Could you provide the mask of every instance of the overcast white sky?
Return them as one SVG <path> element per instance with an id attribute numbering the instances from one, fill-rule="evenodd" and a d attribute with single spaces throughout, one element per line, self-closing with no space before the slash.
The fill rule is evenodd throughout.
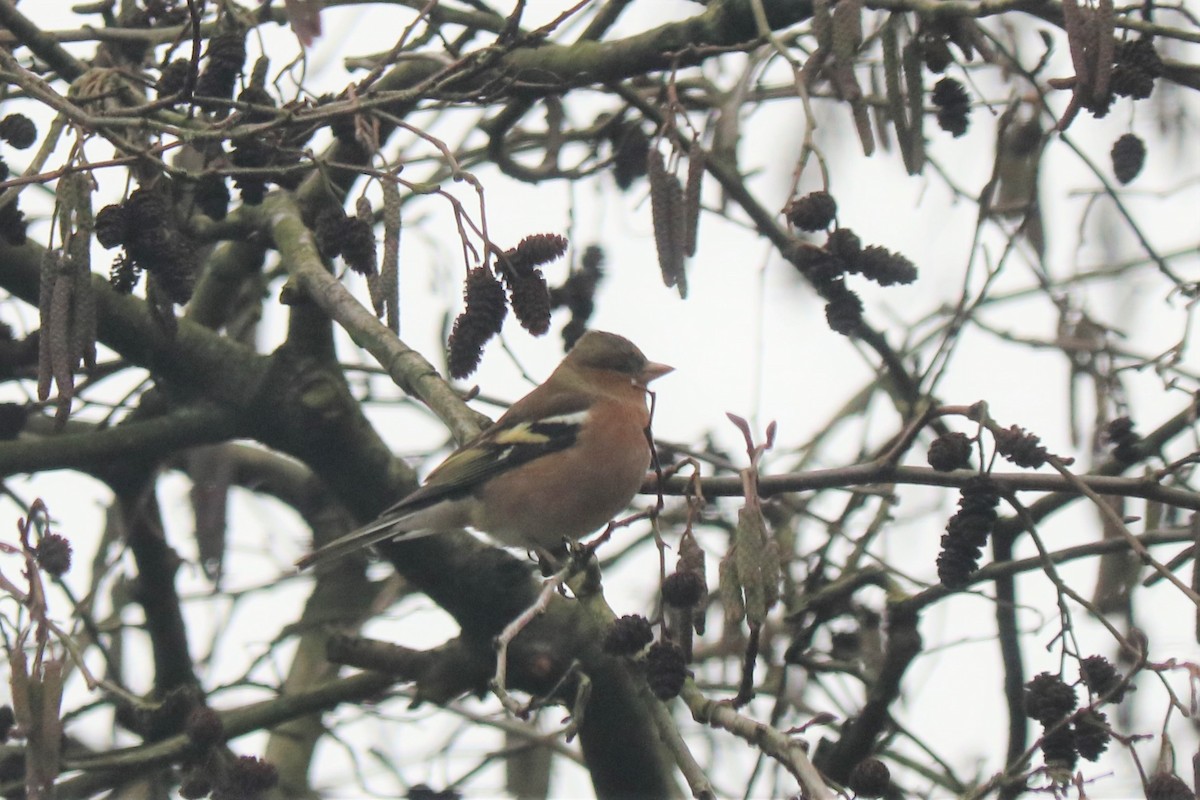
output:
<path id="1" fill-rule="evenodd" d="M 708 432 L 734 451 L 741 439 L 724 418 L 727 411 L 753 419 L 757 430 L 777 420 L 781 452 L 810 440 L 873 373 L 873 359 L 851 341 L 827 329 L 821 302 L 765 242 L 748 231 L 735 211 L 733 223 L 707 212 L 702 221 L 699 250 L 689 266 L 690 297 L 681 301 L 659 278 L 645 188 L 620 194 L 607 179 L 580 185 L 527 186 L 478 170 L 487 192 L 490 232 L 502 244 L 539 232 L 569 233 L 576 249 L 594 242 L 605 247 L 608 274 L 592 326 L 627 335 L 653 359 L 676 365 L 677 372 L 659 382 L 655 433 L 663 439 L 692 443 Z M 955 198 L 936 174 L 908 177 L 894 151 L 864 160 L 845 112 L 832 112 L 817 134 L 831 167 L 840 220 L 867 242 L 903 252 L 922 270 L 915 285 L 883 289 L 857 281 L 870 321 L 900 347 L 903 327 L 958 299 L 971 246 L 977 206 Z M 935 717 L 921 732 L 968 777 L 975 762 L 984 777 L 999 767 L 997 744 L 1004 721 L 990 601 L 970 597 L 936 607 L 921 625 L 930 651 L 907 678 L 912 701 L 904 710 L 914 722 Z M 939 392 L 945 403 L 966 404 L 986 397 L 997 420 L 1030 428 L 1055 452 L 1069 453 L 1066 359 L 1053 349 L 1038 353 L 971 331 Z M 1115 215 L 1098 208 L 1081 230 L 1080 215 L 1097 182 L 1062 143 L 1051 143 L 1042 174 L 1050 274 L 1060 278 L 1079 270 L 1138 256 L 1139 250 Z M 443 310 L 459 298 L 461 265 L 445 205 L 432 198 L 418 209 L 428 217 L 420 230 L 406 230 L 402 257 L 403 337 L 437 363 Z M 1200 201 L 1196 94 L 1173 94 L 1190 136 L 1174 146 L 1153 144 L 1139 186 L 1155 189 L 1189 186 L 1168 199 L 1146 193 L 1128 198 L 1139 225 L 1163 252 L 1197 244 Z M 1129 349 L 1150 354 L 1163 350 L 1184 335 L 1188 315 L 1181 299 L 1166 300 L 1165 283 L 1148 274 L 1117 286 L 1093 286 L 1075 295 L 1098 318 L 1121 329 Z M 413 12 L 383 5 L 324 11 L 326 32 L 310 53 L 308 80 L 316 91 L 340 89 L 347 81 L 340 57 L 387 49 Z M 245 552 L 230 564 L 227 586 L 251 586 L 270 580 L 307 546 L 306 531 L 281 512 L 238 497 L 233 510 L 233 535 Z M 758 111 L 744 124 L 743 170 L 760 171 L 752 184 L 767 205 L 784 206 L 803 127 L 798 102 Z M 949 513 L 955 498 L 949 491 L 908 491 L 880 554 L 925 579 L 932 577 L 939 530 L 923 514 L 937 505 Z M 299 608 L 308 587 L 296 580 L 221 617 L 199 602 L 192 608 L 197 654 L 207 650 L 202 637 L 238 625 L 251 653 L 275 637 L 270 606 Z M 103 494 L 89 481 L 58 474 L 14 484 L 24 496 L 42 495 L 89 559 L 88 535 L 100 531 Z M 931 151 L 969 194 L 976 194 L 990 176 L 994 115 L 976 108 L 971 133 L 959 140 L 932 128 Z M 1142 601 L 1138 622 L 1150 629 L 1157 656 L 1200 661 L 1192 630 L 1194 612 L 1161 587 Z M 1068 134 L 1100 164 L 1106 164 L 1110 142 L 1130 128 L 1152 141 L 1159 125 L 1150 104 L 1131 113 L 1127 100 L 1103 121 L 1082 115 Z M 1022 617 L 1050 651 L 1027 647 L 1028 673 L 1058 668 L 1052 595 L 1036 575 L 1019 587 L 1032 607 Z M 1183 392 L 1164 393 L 1159 378 L 1148 372 L 1126 375 L 1141 431 L 1150 429 L 1183 407 Z M 1053 340 L 1057 320 L 1045 299 L 1036 297 L 984 316 L 997 327 L 1028 337 Z M 511 324 L 505 339 L 530 375 L 543 378 L 561 356 L 556 325 L 550 337 L 535 341 Z M 475 378 L 489 395 L 516 399 L 528 388 L 503 350 L 493 343 Z M 392 615 L 404 620 L 376 629 L 414 646 L 442 637 L 436 610 L 417 602 Z M 606 579 L 609 596 L 618 613 L 648 612 L 647 570 L 631 564 Z M 613 35 L 696 14 L 702 6 L 680 0 L 633 3 Z M 877 446 L 895 431 L 896 416 L 880 405 L 868 431 L 844 435 L 840 457 L 819 466 L 854 463 L 861 447 Z M 1089 777 L 1117 772 L 1088 791 L 1091 797 L 1123 797 L 1137 793 L 1124 755 L 1084 768 Z M 172 477 L 161 496 L 178 527 L 169 531 L 174 545 L 190 558 L 185 483 Z M 1082 505 L 1049 526 L 1058 544 L 1097 536 L 1095 516 Z M 67 0 L 41 0 L 21 7 L 47 27 L 77 27 Z M 1157 732 L 1165 702 L 1149 680 L 1139 693 L 1138 732 Z M 244 670 L 247 650 L 216 654 L 206 677 L 215 684 Z M 296 50 L 295 39 L 283 28 L 260 29 L 275 64 L 282 65 Z M 1110 641 L 1078 613 L 1079 636 L 1092 651 L 1113 655 Z M 1033 273 L 1018 261 L 999 279 L 999 291 L 1035 286 Z M 1171 727 L 1181 757 L 1195 751 L 1196 739 L 1177 716 Z M 548 19 L 567 3 L 531 0 L 529 20 Z M 385 426 L 397 450 L 415 447 L 409 426 Z M 979 88 L 1001 108 L 1008 92 L 983 73 Z M 1088 592 L 1094 565 L 1062 570 Z M 196 594 L 208 591 L 197 570 L 184 570 L 181 581 Z M 331 777 L 350 769 L 340 749 L 328 749 Z M 1187 278 L 1200 278 L 1200 261 L 1195 256 L 1174 266 Z M 581 772 L 562 777 L 557 797 L 578 791 Z M 1048 74 L 1071 74 L 1061 45 Z M 242 752 L 258 752 L 264 737 L 246 737 L 235 744 Z M 704 198 L 710 209 L 720 203 L 716 183 L 707 183 Z M 986 238 L 991 259 L 1001 252 L 1002 240 L 991 231 Z M 125 188 L 115 174 L 102 187 L 116 196 Z M 278 335 L 279 316 L 263 327 L 265 340 Z M 430 426 L 424 447 L 442 441 L 442 432 Z M 381 419 L 410 419 L 411 415 L 377 409 Z M 1191 348 L 1184 357 L 1190 373 L 1200 372 Z M 1141 754 L 1152 765 L 1157 745 L 1148 742 Z M 727 87 L 735 77 L 711 72 L 708 76 Z M 286 664 L 284 648 L 263 673 Z M 220 698 L 230 705 L 251 694 L 243 692 Z M 566 270 L 562 263 L 549 269 L 552 282 Z M 461 184 L 451 190 L 466 200 L 470 190 Z M 433 131 L 454 143 L 453 129 Z M 457 775 L 429 775 L 431 784 Z M 1194 45 L 1184 60 L 1200 61 Z"/>

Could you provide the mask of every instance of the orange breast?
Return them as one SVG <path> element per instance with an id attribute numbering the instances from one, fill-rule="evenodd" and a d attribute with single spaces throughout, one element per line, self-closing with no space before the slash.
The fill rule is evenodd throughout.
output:
<path id="1" fill-rule="evenodd" d="M 650 453 L 644 432 L 649 419 L 643 403 L 640 414 L 630 420 L 627 407 L 608 400 L 600 400 L 593 405 L 574 447 L 528 463 L 510 473 L 488 481 L 479 492 L 488 510 L 487 519 L 473 519 L 472 526 L 509 545 L 527 547 L 535 545 L 548 549 L 556 548 L 564 537 L 576 539 L 600 528 L 623 510 L 637 493 L 650 465 Z M 522 490 L 520 497 L 513 489 L 518 480 Z"/>

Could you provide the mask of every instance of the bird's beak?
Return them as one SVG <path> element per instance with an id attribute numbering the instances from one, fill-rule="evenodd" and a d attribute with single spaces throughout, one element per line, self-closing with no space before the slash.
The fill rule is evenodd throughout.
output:
<path id="1" fill-rule="evenodd" d="M 674 367 L 665 364 L 654 362 L 648 362 L 638 376 L 638 383 L 644 387 L 654 380 L 667 374 L 673 371 Z"/>

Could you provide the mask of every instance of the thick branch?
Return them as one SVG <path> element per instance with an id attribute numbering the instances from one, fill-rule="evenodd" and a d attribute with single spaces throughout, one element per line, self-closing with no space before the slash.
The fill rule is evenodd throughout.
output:
<path id="1" fill-rule="evenodd" d="M 271 195 L 264 204 L 268 213 L 271 234 L 279 250 L 282 261 L 301 288 L 328 316 L 341 324 L 359 346 L 371 353 L 398 385 L 424 402 L 439 416 L 459 442 L 471 438 L 480 429 L 480 418 L 437 373 L 436 369 L 417 352 L 411 349 L 349 293 L 326 268 L 320 257 L 311 233 L 302 220 L 300 209 L 288 193 L 278 192 Z"/>
<path id="2" fill-rule="evenodd" d="M 226 738 L 233 739 L 248 733 L 270 728 L 296 718 L 333 707 L 344 702 L 355 702 L 377 696 L 393 683 L 392 677 L 376 673 L 362 673 L 343 679 L 329 682 L 303 693 L 288 695 L 222 713 L 221 717 Z M 93 756 L 65 760 L 65 770 L 81 770 L 85 774 L 59 783 L 56 796 L 63 800 L 92 797 L 97 792 L 111 788 L 179 760 L 192 745 L 190 739 L 183 733 L 152 744 L 116 750 Z"/>
<path id="3" fill-rule="evenodd" d="M 8 442 L 0 442 L 0 476 L 60 469 L 75 469 L 93 474 L 99 473 L 116 461 L 134 459 L 148 462 L 164 458 L 183 448 L 226 440 L 236 434 L 235 418 L 227 409 L 206 405 L 193 405 L 174 409 L 161 417 L 128 423 L 108 428 L 41 438 L 25 438 Z"/>

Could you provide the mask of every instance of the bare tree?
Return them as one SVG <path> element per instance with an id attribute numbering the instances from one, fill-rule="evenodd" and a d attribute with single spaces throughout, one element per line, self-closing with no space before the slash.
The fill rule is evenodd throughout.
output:
<path id="1" fill-rule="evenodd" d="M 550 780 L 587 780 L 600 797 L 741 796 L 1067 796 L 1144 783 L 1147 798 L 1193 797 L 1197 666 L 1193 650 L 1143 631 L 1138 618 L 1200 635 L 1200 585 L 1194 572 L 1197 367 L 1188 350 L 1196 283 L 1198 22 L 1190 6 L 1058 0 L 720 0 L 691 4 L 596 0 L 557 4 L 425 0 L 353 1 L 110 0 L 71 7 L 0 0 L 0 286 L 5 290 L 0 459 L 17 534 L 2 542 L 3 637 L 12 681 L 0 775 L 6 797 L 216 797 L 552 795 Z M 699 293 L 720 268 L 750 286 L 755 271 L 711 259 L 721 245 L 769 248 L 772 273 L 825 310 L 813 348 L 843 347 L 859 361 L 839 375 L 811 375 L 801 360 L 770 377 L 808 387 L 836 409 L 800 444 L 731 413 L 690 443 L 662 442 L 638 506 L 581 550 L 541 564 L 460 531 L 380 545 L 386 575 L 360 553 L 312 576 L 291 570 L 292 557 L 352 530 L 415 487 L 422 464 L 488 424 L 451 379 L 471 376 L 507 317 L 509 342 L 553 332 L 569 347 L 603 310 Z M 621 294 L 618 279 L 642 267 L 574 230 L 585 187 L 646 217 L 664 286 L 651 298 Z M 335 88 L 307 72 L 310 47 L 358 5 L 395 28 L 383 53 L 344 40 Z M 915 686 L 913 672 L 948 661 L 962 636 L 981 640 L 999 682 Z M 103 531 L 72 531 L 55 517 L 79 501 L 75 490 L 17 477 L 66 470 L 88 477 L 105 504 Z M 945 214 L 939 237 L 910 250 L 880 239 L 868 200 L 899 230 Z M 1061 404 L 1061 426 L 1041 431 L 978 386 L 1002 383 L 1033 407 Z M 427 309 L 445 299 L 400 290 L 411 265 L 465 291 L 465 308 Z M 572 205 L 529 209 L 519 230 L 497 224 L 510 194 L 531 184 Z M 662 339 L 702 348 L 745 323 L 711 307 L 704 331 L 665 330 Z M 977 733 L 967 750 L 944 751 L 938 729 L 967 721 Z M 927 620 L 988 608 L 946 642 Z M 164 499 L 183 477 L 193 513 L 186 525 Z M 642 610 L 619 618 L 608 601 L 615 585 Z M 1138 176 L 1157 153 L 1176 163 Z M 438 423 L 439 442 L 409 433 Z M 890 183 L 861 177 L 891 167 Z M 904 197 L 938 195 L 915 209 Z"/>

